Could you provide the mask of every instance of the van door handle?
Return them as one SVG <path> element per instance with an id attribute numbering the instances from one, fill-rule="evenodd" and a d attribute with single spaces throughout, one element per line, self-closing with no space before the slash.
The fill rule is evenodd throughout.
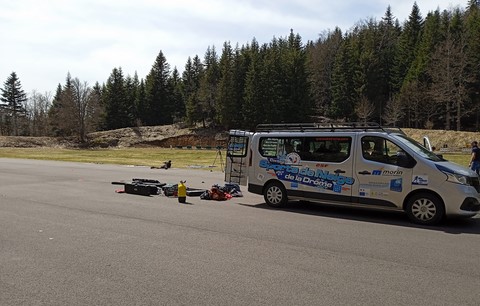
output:
<path id="1" fill-rule="evenodd" d="M 347 172 L 340 169 L 338 169 L 333 172 L 337 174 L 341 173 L 345 173 Z"/>
<path id="2" fill-rule="evenodd" d="M 364 170 L 365 171 L 358 172 L 358 174 L 364 175 L 368 175 L 372 174 L 368 171 Z"/>

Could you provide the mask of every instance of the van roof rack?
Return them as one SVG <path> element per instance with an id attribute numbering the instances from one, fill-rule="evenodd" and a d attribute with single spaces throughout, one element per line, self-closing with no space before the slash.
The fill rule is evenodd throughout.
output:
<path id="1" fill-rule="evenodd" d="M 290 123 L 268 124 L 258 124 L 255 130 L 257 132 L 285 131 L 298 132 L 318 131 L 320 130 L 333 132 L 338 131 L 379 131 L 388 133 L 392 133 L 394 132 L 404 134 L 404 132 L 399 128 L 382 127 L 382 126 L 375 122 L 337 122 L 333 123 Z"/>

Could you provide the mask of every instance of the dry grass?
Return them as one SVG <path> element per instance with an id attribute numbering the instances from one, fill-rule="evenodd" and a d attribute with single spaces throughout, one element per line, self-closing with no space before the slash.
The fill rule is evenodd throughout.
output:
<path id="1" fill-rule="evenodd" d="M 475 140 L 480 141 L 480 133 L 460 131 L 432 130 L 412 129 L 402 129 L 407 135 L 421 143 L 423 143 L 423 137 L 426 136 L 429 138 L 431 145 L 436 147 L 438 152 L 442 154 L 444 158 L 448 160 L 464 166 L 468 166 L 470 158 L 471 148 L 471 142 Z"/>
<path id="2" fill-rule="evenodd" d="M 81 162 L 104 164 L 114 164 L 157 167 L 162 166 L 165 161 L 171 160 L 173 168 L 190 168 L 213 169 L 220 169 L 225 157 L 225 152 L 220 156 L 216 150 L 177 149 L 161 148 L 132 148 L 110 149 L 86 149 L 82 150 L 76 149 L 48 148 L 49 147 L 35 148 L 8 148 L 0 147 L 0 157 L 9 158 L 21 158 L 43 160 L 49 160 Z"/>
<path id="3" fill-rule="evenodd" d="M 402 129 L 408 136 L 422 143 L 423 143 L 423 137 L 426 136 L 429 138 L 432 145 L 439 149 L 443 148 L 446 144 L 449 151 L 458 152 L 467 151 L 469 152 L 471 142 L 474 140 L 480 141 L 480 133 L 459 131 L 434 130 L 412 129 Z"/>

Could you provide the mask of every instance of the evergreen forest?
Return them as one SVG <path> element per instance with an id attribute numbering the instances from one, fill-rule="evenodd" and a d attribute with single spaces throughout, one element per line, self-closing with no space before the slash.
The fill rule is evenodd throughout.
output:
<path id="1" fill-rule="evenodd" d="M 381 20 L 371 19 L 357 22 L 351 29 L 345 32 L 338 28 L 320 33 L 316 41 L 303 41 L 301 35 L 292 30 L 284 37 L 274 37 L 270 42 L 261 44 L 254 39 L 245 46 L 226 42 L 218 49 L 214 46 L 208 46 L 203 57 L 197 55 L 187 58 L 182 72 L 170 66 L 162 51 L 158 53 L 148 74 L 142 77 L 126 74 L 121 67 L 113 68 L 108 79 L 92 86 L 67 73 L 65 81 L 50 93 L 41 94 L 34 91 L 28 95 L 23 91 L 19 76 L 13 71 L 7 78 L 0 93 L 0 135 L 53 136 L 76 136 L 83 142 L 89 132 L 139 126 L 161 125 L 182 122 L 192 126 L 206 126 L 224 129 L 253 129 L 260 123 L 321 122 L 327 121 L 374 122 L 387 126 L 411 128 L 479 131 L 480 125 L 480 0 L 469 0 L 466 6 L 428 12 L 424 17 L 415 2 L 407 19 L 400 24 L 388 6 Z"/>

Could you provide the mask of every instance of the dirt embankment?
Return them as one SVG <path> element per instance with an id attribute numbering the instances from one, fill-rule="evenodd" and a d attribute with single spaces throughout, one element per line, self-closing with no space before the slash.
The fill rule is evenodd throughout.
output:
<path id="1" fill-rule="evenodd" d="M 136 127 L 98 132 L 88 134 L 86 143 L 80 143 L 74 138 L 36 137 L 30 137 L 0 136 L 0 147 L 47 147 L 70 148 L 97 148 L 120 147 L 175 147 L 196 146 L 207 147 L 226 146 L 228 136 L 226 131 L 222 131 L 210 128 L 205 129 L 199 128 L 190 128 L 175 124 L 173 125 L 146 127 Z"/>
<path id="2" fill-rule="evenodd" d="M 114 130 L 90 133 L 88 137 L 87 143 L 81 144 L 73 138 L 33 137 L 24 137 L 0 136 L 0 147 L 47 147 L 70 148 L 97 148 L 120 147 L 185 147 L 189 146 L 196 147 L 214 147 L 219 146 L 226 147 L 227 137 L 227 131 L 222 130 L 195 128 L 189 128 L 175 123 L 174 125 L 126 128 Z M 440 150 L 456 151 L 469 150 L 471 141 L 475 140 L 480 141 L 480 133 L 437 130 L 407 129 L 402 129 L 407 135 L 422 143 L 424 135 L 430 139 L 431 144 Z"/>

